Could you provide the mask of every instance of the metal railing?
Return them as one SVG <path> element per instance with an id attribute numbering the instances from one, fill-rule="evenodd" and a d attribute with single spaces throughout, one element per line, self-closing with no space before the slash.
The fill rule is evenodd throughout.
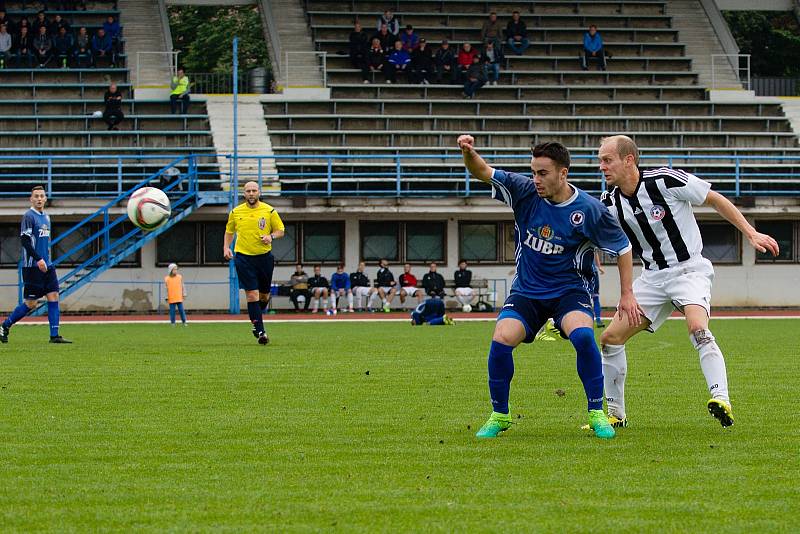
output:
<path id="1" fill-rule="evenodd" d="M 471 178 L 463 166 L 460 154 L 434 153 L 429 154 L 343 155 L 287 155 L 239 156 L 238 185 L 254 179 L 263 186 L 274 186 L 272 194 L 284 196 L 454 196 L 458 197 L 483 196 L 488 193 L 485 185 Z M 28 197 L 32 185 L 44 185 L 49 198 L 112 198 L 163 165 L 171 156 L 0 156 L 0 192 L 7 197 Z M 767 156 L 759 155 L 708 155 L 645 154 L 640 157 L 644 167 L 676 166 L 697 174 L 713 183 L 716 190 L 727 195 L 800 195 L 800 154 Z M 197 186 L 205 191 L 216 191 L 233 184 L 234 159 L 232 154 L 202 154 L 192 155 L 197 174 Z M 573 154 L 570 178 L 589 192 L 598 193 L 605 189 L 605 183 L 597 167 L 596 155 L 588 154 Z M 530 154 L 520 153 L 483 155 L 490 164 L 523 173 L 529 173 Z"/>
<path id="2" fill-rule="evenodd" d="M 136 83 L 138 86 L 145 85 L 169 85 L 171 79 L 158 79 L 152 75 L 149 77 L 141 77 L 144 72 L 161 76 L 165 68 L 168 69 L 170 77 L 175 75 L 177 71 L 179 51 L 172 51 L 168 52 L 160 51 L 138 51 L 136 54 Z"/>
<path id="3" fill-rule="evenodd" d="M 725 88 L 725 87 L 718 87 L 717 83 L 720 77 L 720 73 L 725 71 L 728 67 L 732 67 L 737 80 L 747 90 L 751 90 L 751 54 L 711 54 L 712 80 L 712 89 Z"/>
<path id="4" fill-rule="evenodd" d="M 199 94 L 229 94 L 233 93 L 233 80 L 232 73 L 190 73 L 189 76 L 192 85 L 191 87 L 192 93 Z M 249 72 L 239 72 L 237 84 L 239 93 L 247 93 L 251 92 L 249 86 L 251 81 Z"/>
<path id="5" fill-rule="evenodd" d="M 327 52 L 321 51 L 286 51 L 284 54 L 284 61 L 281 69 L 284 77 L 284 87 L 327 87 Z M 309 70 L 308 66 L 298 59 L 305 56 L 313 56 L 313 65 Z"/>

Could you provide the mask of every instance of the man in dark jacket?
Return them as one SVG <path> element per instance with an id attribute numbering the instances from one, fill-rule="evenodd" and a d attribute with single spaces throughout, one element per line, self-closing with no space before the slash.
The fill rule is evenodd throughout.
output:
<path id="1" fill-rule="evenodd" d="M 301 264 L 297 264 L 295 272 L 291 276 L 290 281 L 291 287 L 289 297 L 294 307 L 295 312 L 299 312 L 300 304 L 304 305 L 303 310 L 307 312 L 311 301 L 311 295 L 308 288 L 309 284 L 309 276 L 305 273 Z"/>
<path id="2" fill-rule="evenodd" d="M 391 311 L 391 304 L 397 292 L 397 285 L 393 275 L 388 268 L 388 260 L 382 258 L 379 262 L 379 268 L 377 272 L 377 286 L 378 294 L 382 301 L 383 305 L 383 310 L 387 313 Z"/>
<path id="3" fill-rule="evenodd" d="M 359 312 L 363 309 L 362 304 L 362 297 L 366 297 L 367 301 L 366 307 L 368 311 L 373 311 L 370 304 L 372 299 L 373 294 L 377 292 L 376 288 L 372 287 L 371 283 L 367 275 L 364 273 L 365 269 L 365 263 L 360 261 L 357 271 L 350 274 L 351 286 L 356 304 L 356 308 Z"/>
<path id="4" fill-rule="evenodd" d="M 437 272 L 437 265 L 435 262 L 431 262 L 429 272 L 424 275 L 422 282 L 423 287 L 429 297 L 433 297 L 444 298 L 445 294 L 445 282 L 443 276 Z"/>
<path id="5" fill-rule="evenodd" d="M 321 267 L 318 265 L 314 265 L 314 276 L 308 279 L 308 288 L 311 292 L 313 301 L 313 305 L 311 313 L 317 313 L 319 306 L 319 299 L 322 298 L 323 308 L 327 305 L 330 285 L 327 279 L 321 275 Z"/>
<path id="6" fill-rule="evenodd" d="M 436 82 L 440 84 L 451 84 L 455 82 L 456 62 L 456 51 L 451 48 L 447 40 L 443 40 L 440 47 L 437 51 L 434 57 L 434 62 L 436 70 Z"/>
<path id="7" fill-rule="evenodd" d="M 103 113 L 103 118 L 108 126 L 107 130 L 119 130 L 118 125 L 124 118 L 124 114 L 122 110 L 122 93 L 117 87 L 116 83 L 112 82 L 104 95 L 105 109 Z"/>
<path id="8" fill-rule="evenodd" d="M 474 55 L 471 66 L 467 70 L 465 76 L 465 80 L 463 92 L 465 97 L 469 99 L 472 99 L 479 88 L 480 89 L 486 82 L 486 76 L 485 67 L 482 62 L 480 55 Z"/>
<path id="9" fill-rule="evenodd" d="M 365 81 L 369 80 L 367 64 L 367 53 L 369 49 L 369 36 L 362 28 L 360 22 L 355 22 L 354 28 L 349 37 L 349 56 L 352 66 L 357 69 L 361 70 L 363 79 Z"/>
<path id="10" fill-rule="evenodd" d="M 454 290 L 456 298 L 463 307 L 471 304 L 474 294 L 471 284 L 472 276 L 472 272 L 468 269 L 466 260 L 462 259 L 458 263 L 459 269 L 454 272 L 455 289 Z"/>
<path id="11" fill-rule="evenodd" d="M 434 62 L 432 50 L 427 44 L 426 39 L 422 38 L 419 42 L 419 47 L 411 53 L 411 83 L 418 83 L 429 84 L 433 82 L 435 74 Z"/>
<path id="12" fill-rule="evenodd" d="M 508 46 L 518 55 L 522 55 L 529 47 L 529 41 L 527 37 L 527 28 L 525 23 L 521 20 L 519 11 L 514 11 L 512 14 L 512 20 L 508 22 L 506 30 L 506 37 Z"/>

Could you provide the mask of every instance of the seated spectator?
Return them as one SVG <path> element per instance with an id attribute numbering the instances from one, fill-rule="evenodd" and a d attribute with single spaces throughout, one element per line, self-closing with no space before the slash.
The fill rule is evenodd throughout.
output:
<path id="1" fill-rule="evenodd" d="M 33 20 L 31 24 L 31 32 L 33 32 L 33 35 L 39 35 L 40 31 L 38 30 L 42 27 L 49 29 L 50 23 L 45 14 L 44 10 L 38 11 L 36 16 Z"/>
<path id="2" fill-rule="evenodd" d="M 101 27 L 92 39 L 91 42 L 93 61 L 94 66 L 98 66 L 101 61 L 107 61 L 109 65 L 113 66 L 113 44 L 111 39 Z"/>
<path id="3" fill-rule="evenodd" d="M 386 25 L 389 32 L 395 36 L 399 35 L 400 29 L 399 22 L 397 18 L 395 18 L 392 11 L 387 9 L 379 19 L 377 24 L 376 29 L 380 31 L 382 25 Z"/>
<path id="4" fill-rule="evenodd" d="M 487 80 L 490 85 L 497 85 L 499 78 L 500 66 L 503 61 L 503 56 L 500 48 L 495 46 L 494 41 L 488 41 L 485 46 L 482 56 L 484 64 L 486 68 Z"/>
<path id="5" fill-rule="evenodd" d="M 445 294 L 445 284 L 444 279 L 441 274 L 437 273 L 437 264 L 434 262 L 430 262 L 429 272 L 424 275 L 422 282 L 423 287 L 429 297 L 444 298 Z"/>
<path id="6" fill-rule="evenodd" d="M 103 28 L 105 32 L 112 40 L 112 45 L 114 61 L 116 64 L 116 59 L 121 51 L 122 47 L 121 45 L 122 31 L 120 24 L 111 14 L 103 24 Z"/>
<path id="7" fill-rule="evenodd" d="M 8 16 L 4 8 L 0 4 L 0 25 L 5 25 L 7 33 L 10 35 L 14 34 L 17 30 L 16 27 Z"/>
<path id="8" fill-rule="evenodd" d="M 170 84 L 171 92 L 170 96 L 171 114 L 179 113 L 184 115 L 188 113 L 190 99 L 189 92 L 189 79 L 185 74 L 184 69 L 179 67 L 176 74 L 172 79 Z"/>
<path id="9" fill-rule="evenodd" d="M 295 272 L 291 276 L 290 281 L 291 287 L 289 295 L 290 300 L 293 304 L 295 312 L 299 312 L 300 305 L 303 305 L 304 311 L 308 311 L 309 306 L 311 302 L 311 294 L 308 288 L 309 277 L 304 271 L 301 264 L 297 264 Z"/>
<path id="10" fill-rule="evenodd" d="M 476 93 L 486 82 L 486 70 L 480 55 L 475 55 L 473 58 L 473 63 L 467 71 L 465 75 L 465 79 L 463 91 L 463 95 L 468 99 L 472 99 Z"/>
<path id="11" fill-rule="evenodd" d="M 104 95 L 105 109 L 103 113 L 103 118 L 108 126 L 107 130 L 119 130 L 118 125 L 124 118 L 124 114 L 122 110 L 122 92 L 117 87 L 116 83 L 112 82 Z"/>
<path id="12" fill-rule="evenodd" d="M 362 305 L 362 298 L 366 298 L 366 308 L 368 311 L 372 311 L 371 304 L 372 296 L 378 291 L 372 287 L 369 279 L 364 272 L 365 270 L 365 262 L 360 262 L 356 272 L 350 274 L 351 287 L 355 301 L 357 310 L 361 311 L 364 309 Z"/>
<path id="13" fill-rule="evenodd" d="M 11 56 L 12 42 L 12 36 L 8 33 L 6 24 L 0 24 L 0 68 L 5 68 L 7 62 L 9 62 Z"/>
<path id="14" fill-rule="evenodd" d="M 444 301 L 438 298 L 430 298 L 419 304 L 411 314 L 411 326 L 422 325 L 426 323 L 432 326 L 441 325 L 454 325 L 454 321 L 445 314 L 445 308 Z"/>
<path id="15" fill-rule="evenodd" d="M 412 25 L 407 25 L 404 32 L 400 36 L 400 40 L 402 43 L 404 51 L 405 50 L 410 54 L 419 47 L 419 36 L 415 33 Z"/>
<path id="16" fill-rule="evenodd" d="M 47 31 L 47 26 L 39 26 L 38 30 L 38 34 L 33 41 L 34 52 L 36 60 L 40 68 L 45 67 L 49 62 L 52 56 L 53 41 Z"/>
<path id="17" fill-rule="evenodd" d="M 320 299 L 322 299 L 322 304 L 324 308 L 328 299 L 330 285 L 325 277 L 321 276 L 321 267 L 318 265 L 314 265 L 314 276 L 308 279 L 308 287 L 311 293 L 313 304 L 311 313 L 317 313 L 319 308 Z"/>
<path id="18" fill-rule="evenodd" d="M 12 39 L 12 46 L 13 54 L 16 58 L 17 67 L 22 68 L 24 66 L 28 68 L 33 68 L 34 51 L 33 38 L 29 35 L 27 26 L 23 26 L 15 41 Z"/>
<path id="19" fill-rule="evenodd" d="M 436 82 L 440 84 L 451 84 L 455 83 L 456 64 L 456 54 L 454 50 L 450 48 L 449 42 L 445 38 L 442 42 L 434 57 L 434 62 L 436 70 Z"/>
<path id="20" fill-rule="evenodd" d="M 606 61 L 602 38 L 597 29 L 596 25 L 592 24 L 584 35 L 583 41 L 582 70 L 586 71 L 589 67 L 589 61 L 593 59 L 597 61 L 600 71 L 606 71 Z"/>
<path id="21" fill-rule="evenodd" d="M 377 33 L 373 35 L 373 39 L 378 38 L 384 53 L 387 57 L 391 53 L 392 53 L 395 47 L 395 43 L 397 40 L 397 36 L 389 31 L 386 25 L 382 25 Z"/>
<path id="22" fill-rule="evenodd" d="M 21 33 L 22 28 L 26 28 L 31 38 L 36 34 L 32 33 L 30 21 L 26 17 L 21 17 L 14 26 L 15 30 L 14 34 L 19 35 L 17 34 Z"/>
<path id="23" fill-rule="evenodd" d="M 521 20 L 519 11 L 514 11 L 512 14 L 512 20 L 508 22 L 506 29 L 506 38 L 508 46 L 518 55 L 522 55 L 529 47 L 529 41 L 527 37 L 527 28 L 525 23 Z"/>
<path id="24" fill-rule="evenodd" d="M 58 34 L 54 37 L 53 42 L 54 55 L 58 62 L 60 67 L 67 68 L 73 55 L 73 39 L 71 34 L 67 30 L 66 26 L 61 26 L 58 31 Z"/>
<path id="25" fill-rule="evenodd" d="M 394 50 L 388 57 L 386 63 L 386 83 L 396 83 L 398 73 L 405 73 L 408 71 L 411 60 L 409 53 L 403 49 L 402 41 L 396 41 Z"/>
<path id="26" fill-rule="evenodd" d="M 384 73 L 385 71 L 385 63 L 386 58 L 379 39 L 377 37 L 372 39 L 372 44 L 367 54 L 367 66 L 370 72 L 374 74 L 379 72 Z M 369 79 L 364 79 L 365 83 L 369 83 Z"/>
<path id="27" fill-rule="evenodd" d="M 344 264 L 338 264 L 336 271 L 331 278 L 330 305 L 335 315 L 338 308 L 337 301 L 339 297 L 347 296 L 348 308 L 348 312 L 354 312 L 353 305 L 353 294 L 351 288 L 351 283 L 349 275 L 344 270 Z"/>
<path id="28" fill-rule="evenodd" d="M 49 26 L 48 30 L 51 35 L 57 35 L 62 27 L 66 27 L 67 33 L 71 33 L 71 26 L 60 14 L 56 14 L 51 22 Z"/>
<path id="29" fill-rule="evenodd" d="M 455 271 L 454 276 L 455 288 L 454 290 L 456 298 L 462 306 L 470 305 L 474 297 L 474 292 L 471 286 L 472 276 L 472 272 L 467 269 L 467 262 L 463 259 L 461 259 L 458 265 L 459 269 Z"/>
<path id="30" fill-rule="evenodd" d="M 435 71 L 434 60 L 431 48 L 427 46 L 426 39 L 422 38 L 417 49 L 411 55 L 411 71 L 410 75 L 412 83 L 418 83 L 429 84 L 433 82 L 435 78 Z"/>
<path id="31" fill-rule="evenodd" d="M 464 83 L 466 80 L 466 74 L 468 70 L 474 63 L 474 57 L 479 54 L 472 46 L 470 43 L 463 43 L 462 48 L 459 50 L 457 60 L 457 83 Z"/>
<path id="32" fill-rule="evenodd" d="M 391 312 L 391 304 L 397 292 L 396 283 L 393 275 L 388 268 L 388 262 L 385 258 L 379 259 L 379 268 L 376 275 L 377 283 L 378 295 L 382 301 L 384 312 Z"/>
<path id="33" fill-rule="evenodd" d="M 369 71 L 367 63 L 367 55 L 369 48 L 369 37 L 362 28 L 360 23 L 357 20 L 354 25 L 354 28 L 349 37 L 349 55 L 352 66 L 362 72 L 362 77 L 365 82 L 369 82 Z"/>
<path id="34" fill-rule="evenodd" d="M 491 12 L 488 19 L 484 21 L 481 30 L 480 39 L 481 37 L 481 42 L 485 43 L 492 42 L 495 48 L 500 48 L 502 44 L 502 30 L 501 23 L 498 21 L 496 12 Z"/>
<path id="35" fill-rule="evenodd" d="M 81 27 L 75 39 L 74 48 L 75 67 L 82 68 L 90 67 L 92 63 L 93 56 L 92 56 L 90 39 L 86 27 Z"/>
<path id="36" fill-rule="evenodd" d="M 415 276 L 411 272 L 411 265 L 407 263 L 404 266 L 404 273 L 400 275 L 399 280 L 400 292 L 399 292 L 401 304 L 404 304 L 407 296 L 417 299 L 417 304 L 421 303 L 424 296 L 423 290 L 416 287 L 418 282 Z"/>

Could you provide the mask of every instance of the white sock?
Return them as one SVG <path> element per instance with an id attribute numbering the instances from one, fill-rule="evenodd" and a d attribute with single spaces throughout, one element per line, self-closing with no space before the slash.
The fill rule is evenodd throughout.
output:
<path id="1" fill-rule="evenodd" d="M 699 330 L 690 335 L 690 339 L 693 345 L 699 354 L 701 368 L 706 380 L 708 388 L 712 398 L 722 400 L 730 404 L 728 389 L 726 367 L 723 355 L 712 334 L 709 330 Z"/>
<path id="2" fill-rule="evenodd" d="M 627 363 L 625 349 L 625 345 L 603 345 L 602 350 L 602 366 L 604 377 L 604 386 L 609 415 L 613 415 L 621 419 L 625 418 L 624 387 L 627 369 Z"/>
<path id="3" fill-rule="evenodd" d="M 312 312 L 315 313 L 318 311 L 319 301 L 321 299 L 317 298 L 313 298 L 312 301 Z"/>
<path id="4" fill-rule="evenodd" d="M 388 301 L 387 299 L 383 299 L 383 306 L 386 307 L 389 305 Z"/>
<path id="5" fill-rule="evenodd" d="M 350 292 L 347 296 L 348 305 L 349 309 L 353 309 L 354 299 L 352 292 L 351 294 Z"/>
<path id="6" fill-rule="evenodd" d="M 330 309 L 335 310 L 336 310 L 337 306 L 337 296 L 335 295 L 331 295 L 330 298 Z"/>

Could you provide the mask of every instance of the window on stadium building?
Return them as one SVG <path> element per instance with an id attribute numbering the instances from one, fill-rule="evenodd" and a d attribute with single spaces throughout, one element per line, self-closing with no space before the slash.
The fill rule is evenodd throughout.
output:
<path id="1" fill-rule="evenodd" d="M 473 263 L 494 263 L 498 262 L 498 249 L 497 245 L 498 227 L 498 223 L 461 223 L 459 230 L 459 257 Z"/>
<path id="2" fill-rule="evenodd" d="M 68 254 L 70 255 L 59 264 L 65 266 L 76 266 L 89 259 L 94 255 L 97 250 L 97 242 L 83 243 L 93 235 L 97 230 L 96 225 L 90 224 L 86 224 L 68 235 L 59 241 L 51 247 L 51 261 Z M 61 235 L 74 227 L 74 223 L 57 223 L 52 225 L 51 236 L 51 243 Z"/>
<path id="3" fill-rule="evenodd" d="M 301 261 L 305 263 L 337 263 L 343 260 L 344 223 L 340 222 L 305 222 L 302 226 L 303 248 Z"/>
<path id="4" fill-rule="evenodd" d="M 735 227 L 728 223 L 716 222 L 697 222 L 702 236 L 703 246 L 702 255 L 706 258 L 714 263 L 725 264 L 741 264 L 741 250 L 740 233 Z"/>
<path id="5" fill-rule="evenodd" d="M 201 234 L 203 251 L 202 265 L 224 265 L 226 262 L 223 255 L 223 245 L 225 229 L 225 222 L 203 222 Z"/>
<path id="6" fill-rule="evenodd" d="M 426 221 L 426 222 L 404 223 L 405 245 L 405 253 L 403 261 L 414 263 L 428 263 L 432 261 L 444 261 L 446 256 L 446 222 L 439 222 Z"/>
<path id="7" fill-rule="evenodd" d="M 396 222 L 370 221 L 362 221 L 360 227 L 361 253 L 360 255 L 363 261 L 377 261 L 383 258 L 396 262 L 401 260 L 399 252 L 399 238 L 400 224 Z"/>
<path id="8" fill-rule="evenodd" d="M 173 262 L 182 266 L 199 264 L 199 258 L 198 223 L 182 222 L 177 224 L 161 235 L 157 239 L 157 258 L 156 262 L 158 266 L 165 266 Z"/>
<path id="9" fill-rule="evenodd" d="M 776 239 L 780 248 L 779 256 L 775 257 L 770 253 L 764 253 L 756 252 L 756 262 L 761 263 L 769 263 L 796 262 L 800 261 L 800 254 L 798 254 L 798 234 L 800 231 L 800 224 L 795 221 L 764 220 L 756 222 L 755 226 L 757 231 L 770 235 Z"/>
<path id="10" fill-rule="evenodd" d="M 272 251 L 276 263 L 291 265 L 298 262 L 298 253 L 297 240 L 299 223 L 285 223 L 285 234 L 283 238 L 273 241 Z"/>
<path id="11" fill-rule="evenodd" d="M 20 259 L 20 251 L 21 247 L 19 239 L 20 229 L 19 223 L 13 224 L 4 224 L 0 225 L 0 267 L 7 268 L 16 268 Z"/>

